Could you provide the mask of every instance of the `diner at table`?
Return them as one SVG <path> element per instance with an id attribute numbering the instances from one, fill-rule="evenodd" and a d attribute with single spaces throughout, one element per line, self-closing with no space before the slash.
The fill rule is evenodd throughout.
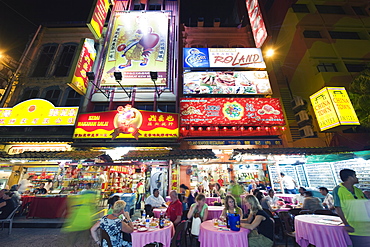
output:
<path id="1" fill-rule="evenodd" d="M 243 219 L 243 213 L 242 209 L 237 206 L 235 198 L 231 195 L 227 195 L 225 199 L 225 206 L 222 211 L 221 217 L 226 217 L 228 213 L 233 214 L 239 214 Z"/>
<path id="2" fill-rule="evenodd" d="M 313 195 L 311 191 L 304 191 L 305 199 L 303 203 L 302 209 L 307 210 L 311 210 L 309 211 L 313 212 L 317 210 L 321 210 L 324 209 L 324 208 L 320 199 L 316 197 L 313 197 Z"/>
<path id="3" fill-rule="evenodd" d="M 146 198 L 145 201 L 145 205 L 151 205 L 152 208 L 156 208 L 163 207 L 167 206 L 164 199 L 163 198 L 159 193 L 159 191 L 156 187 L 156 189 L 153 189 L 153 194 Z"/>
<path id="4" fill-rule="evenodd" d="M 206 198 L 204 194 L 198 194 L 196 198 L 195 199 L 195 203 L 191 205 L 187 215 L 188 219 L 190 219 L 194 217 L 200 217 L 201 221 L 203 221 L 207 220 L 208 214 L 208 206 L 205 202 Z"/>
<path id="5" fill-rule="evenodd" d="M 298 191 L 299 193 L 295 195 L 292 201 L 292 203 L 296 204 L 297 205 L 301 205 L 302 207 L 305 197 L 304 192 L 306 192 L 306 189 L 304 187 L 300 187 Z"/>
<path id="6" fill-rule="evenodd" d="M 170 193 L 171 202 L 168 206 L 167 210 L 166 211 L 166 216 L 169 217 L 170 221 L 172 221 L 175 226 L 179 223 L 180 223 L 182 215 L 183 209 L 183 208 L 182 204 L 178 198 L 178 193 L 174 190 L 173 189 Z"/>

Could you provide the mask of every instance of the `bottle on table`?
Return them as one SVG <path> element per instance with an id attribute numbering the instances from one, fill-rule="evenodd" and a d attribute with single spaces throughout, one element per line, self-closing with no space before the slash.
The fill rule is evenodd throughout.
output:
<path id="1" fill-rule="evenodd" d="M 165 219 L 164 218 L 163 211 L 161 211 L 159 221 L 159 228 L 164 228 L 164 221 Z"/>
<path id="2" fill-rule="evenodd" d="M 150 219 L 148 215 L 145 222 L 145 227 L 148 228 L 149 228 L 150 224 Z"/>

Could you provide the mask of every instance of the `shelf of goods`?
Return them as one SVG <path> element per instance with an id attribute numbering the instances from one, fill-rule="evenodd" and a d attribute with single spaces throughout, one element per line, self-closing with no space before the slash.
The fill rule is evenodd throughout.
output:
<path id="1" fill-rule="evenodd" d="M 58 167 L 31 167 L 27 169 L 27 173 L 29 176 L 33 175 L 34 177 L 31 181 L 33 187 L 36 188 L 40 186 L 42 184 L 40 183 L 45 183 L 49 181 L 50 180 L 54 180 L 58 173 Z"/>

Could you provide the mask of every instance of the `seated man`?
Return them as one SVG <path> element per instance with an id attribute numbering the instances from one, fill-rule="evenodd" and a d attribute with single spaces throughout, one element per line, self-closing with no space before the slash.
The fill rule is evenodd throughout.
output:
<path id="1" fill-rule="evenodd" d="M 11 199 L 14 194 L 15 193 L 9 192 L 5 192 L 3 196 L 4 201 L 1 203 L 0 204 L 0 211 L 1 211 L 0 215 L 0 219 L 4 219 L 8 217 L 16 207 L 18 205 L 15 205 L 14 201 Z"/>
<path id="2" fill-rule="evenodd" d="M 336 209 L 334 207 L 334 200 L 332 195 L 331 195 L 326 187 L 320 187 L 319 190 L 322 195 L 326 197 L 325 198 L 323 202 L 323 206 L 327 209 L 332 210 Z"/>
<path id="3" fill-rule="evenodd" d="M 7 192 L 9 191 L 7 189 L 3 189 L 1 190 L 0 191 L 0 203 L 4 202 L 6 200 L 3 199 L 3 195 Z"/>
<path id="4" fill-rule="evenodd" d="M 277 204 L 280 199 L 278 197 L 274 196 L 275 193 L 273 189 L 270 189 L 268 192 L 268 196 L 262 198 L 261 201 L 261 205 L 263 209 L 267 209 L 271 211 L 276 211 L 277 209 L 278 208 L 274 209 L 273 206 L 273 205 L 277 205 Z"/>
<path id="5" fill-rule="evenodd" d="M 304 194 L 306 191 L 307 190 L 303 187 L 300 187 L 299 190 L 299 194 L 296 195 L 293 199 L 293 203 L 297 205 L 303 205 L 304 200 L 305 198 Z"/>
<path id="6" fill-rule="evenodd" d="M 153 194 L 146 198 L 145 203 L 146 204 L 148 204 L 152 206 L 152 208 L 158 208 L 163 206 L 163 207 L 167 206 L 163 197 L 159 194 L 159 190 L 157 189 L 153 189 Z"/>
<path id="7" fill-rule="evenodd" d="M 306 191 L 304 192 L 305 198 L 302 209 L 309 210 L 313 212 L 316 210 L 322 210 L 323 208 L 322 204 L 319 198 L 315 197 L 313 197 L 313 195 L 311 191 Z"/>
<path id="8" fill-rule="evenodd" d="M 182 212 L 182 208 L 183 210 L 182 204 L 178 198 L 178 193 L 174 190 L 170 192 L 171 203 L 169 205 L 167 209 L 166 214 L 173 223 L 175 226 L 179 223 L 181 222 Z"/>
<path id="9" fill-rule="evenodd" d="M 39 188 L 35 189 L 34 193 L 37 194 L 47 194 L 47 190 L 43 187 L 45 187 L 45 183 L 41 183 Z"/>

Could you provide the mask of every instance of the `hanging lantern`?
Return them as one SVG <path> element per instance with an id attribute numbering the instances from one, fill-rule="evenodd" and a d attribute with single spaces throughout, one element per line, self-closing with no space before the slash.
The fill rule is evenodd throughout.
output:
<path id="1" fill-rule="evenodd" d="M 259 131 L 261 130 L 261 127 L 257 127 L 256 130 Z"/>
<path id="2" fill-rule="evenodd" d="M 269 131 L 271 129 L 269 127 L 265 127 L 265 131 Z"/>
<path id="3" fill-rule="evenodd" d="M 219 129 L 219 127 L 215 127 L 215 130 L 218 131 Z"/>
<path id="4" fill-rule="evenodd" d="M 234 125 L 232 128 L 233 131 L 236 131 L 236 127 Z"/>
<path id="5" fill-rule="evenodd" d="M 211 127 L 208 127 L 206 128 L 208 132 L 209 131 L 211 130 Z"/>
<path id="6" fill-rule="evenodd" d="M 185 131 L 186 129 L 186 127 L 182 127 L 181 130 L 181 131 Z"/>
<path id="7" fill-rule="evenodd" d="M 193 131 L 194 131 L 194 127 L 191 127 L 190 130 Z"/>
<path id="8" fill-rule="evenodd" d="M 286 129 L 286 127 L 281 127 L 282 131 L 285 131 Z"/>
<path id="9" fill-rule="evenodd" d="M 243 127 L 241 127 L 240 130 L 243 131 L 246 129 Z"/>
<path id="10" fill-rule="evenodd" d="M 249 127 L 248 129 L 249 131 L 253 131 L 253 127 Z"/>
<path id="11" fill-rule="evenodd" d="M 199 126 L 198 131 L 203 131 L 203 129 L 204 128 L 200 127 Z"/>
<path id="12" fill-rule="evenodd" d="M 272 129 L 275 131 L 277 131 L 278 127 L 277 126 L 273 126 Z"/>
<path id="13" fill-rule="evenodd" d="M 227 127 L 223 127 L 223 130 L 226 131 L 227 131 Z"/>

